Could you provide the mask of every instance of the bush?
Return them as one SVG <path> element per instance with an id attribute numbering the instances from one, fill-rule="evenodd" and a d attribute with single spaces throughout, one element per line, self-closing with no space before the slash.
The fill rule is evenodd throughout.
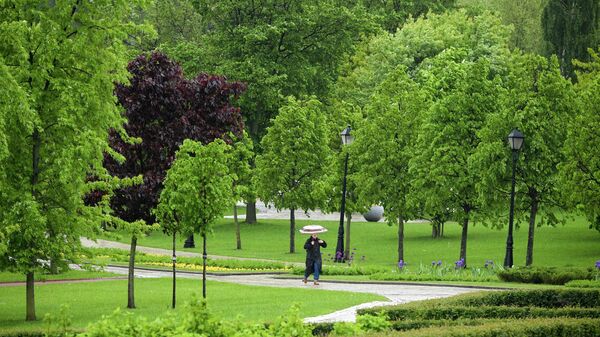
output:
<path id="1" fill-rule="evenodd" d="M 460 337 L 539 337 L 569 337 L 573 336 L 582 337 L 587 337 L 600 336 L 600 320 L 588 319 L 538 319 L 534 320 L 513 320 L 493 322 L 480 325 L 470 326 L 445 326 L 399 332 L 398 331 L 390 332 L 377 336 L 402 337 L 406 336 L 415 337 L 439 337 L 443 336 Z"/>
<path id="2" fill-rule="evenodd" d="M 456 304 L 468 306 L 516 306 L 527 307 L 529 306 L 551 308 L 572 307 L 595 308 L 600 308 L 600 290 L 592 289 L 544 289 L 542 290 L 517 290 L 497 292 L 491 292 L 481 295 L 477 295 L 460 297 L 455 300 Z"/>
<path id="3" fill-rule="evenodd" d="M 385 312 L 388 319 L 392 321 L 401 320 L 447 320 L 470 319 L 519 319 L 560 317 L 581 318 L 600 318 L 600 309 L 594 308 L 551 308 L 529 307 L 486 306 L 475 307 L 461 306 L 445 306 L 443 307 L 417 308 L 396 307 Z"/>
<path id="4" fill-rule="evenodd" d="M 563 285 L 572 280 L 589 280 L 594 279 L 595 275 L 593 270 L 589 268 L 561 267 L 514 267 L 516 268 L 502 270 L 497 273 L 498 277 L 503 281 L 508 282 L 515 282 L 541 284 L 546 284 Z"/>
<path id="5" fill-rule="evenodd" d="M 572 280 L 574 281 L 570 281 L 565 284 L 566 287 L 577 288 L 600 288 L 600 280 Z"/>

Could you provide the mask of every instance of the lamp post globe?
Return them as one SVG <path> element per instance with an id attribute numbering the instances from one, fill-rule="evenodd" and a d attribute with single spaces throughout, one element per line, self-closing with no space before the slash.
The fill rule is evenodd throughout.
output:
<path id="1" fill-rule="evenodd" d="M 342 197 L 340 213 L 340 222 L 338 230 L 338 238 L 336 248 L 335 262 L 344 262 L 344 220 L 345 211 L 346 195 L 346 182 L 348 163 L 349 155 L 347 151 L 346 154 L 344 164 L 343 184 L 342 189 Z M 354 138 L 351 134 L 351 128 L 349 124 L 340 134 L 342 141 L 343 146 L 349 145 L 353 142 Z"/>
<path id="2" fill-rule="evenodd" d="M 518 159 L 518 155 L 524 142 L 524 136 L 518 129 L 514 129 L 508 136 L 508 142 L 512 152 L 512 179 L 511 184 L 510 207 L 509 220 L 508 233 L 506 245 L 506 252 L 504 262 L 504 268 L 510 268 L 514 265 L 513 256 L 513 235 L 514 213 L 515 186 L 516 180 L 516 167 Z"/>

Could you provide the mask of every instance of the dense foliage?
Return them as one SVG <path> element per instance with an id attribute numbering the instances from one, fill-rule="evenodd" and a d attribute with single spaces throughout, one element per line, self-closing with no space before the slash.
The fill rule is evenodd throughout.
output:
<path id="1" fill-rule="evenodd" d="M 80 235 L 90 235 L 105 218 L 101 209 L 84 205 L 83 197 L 89 188 L 86 179 L 89 174 L 102 175 L 102 152 L 106 149 L 109 129 L 121 130 L 122 120 L 113 95 L 114 82 L 126 82 L 127 49 L 124 42 L 129 34 L 135 34 L 138 27 L 128 21 L 128 14 L 143 1 L 58 1 L 0 1 L 0 77 L 2 85 L 0 114 L 0 269 L 27 273 L 27 320 L 36 320 L 33 281 L 35 272 L 48 267 L 48 263 L 62 267 L 75 258 Z"/>

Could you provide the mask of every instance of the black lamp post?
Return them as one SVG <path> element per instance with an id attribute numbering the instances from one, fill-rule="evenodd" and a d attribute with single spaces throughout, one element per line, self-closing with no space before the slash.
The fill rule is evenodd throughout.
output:
<path id="1" fill-rule="evenodd" d="M 506 253 L 504 263 L 504 268 L 511 268 L 513 265 L 513 232 L 514 210 L 515 188 L 515 174 L 519 151 L 523 144 L 524 140 L 524 136 L 519 130 L 515 129 L 508 135 L 508 140 L 510 147 L 512 151 L 512 179 L 510 203 L 509 224 L 507 241 L 506 246 Z"/>
<path id="2" fill-rule="evenodd" d="M 345 158 L 343 181 L 342 198 L 340 214 L 340 222 L 338 232 L 338 239 L 336 249 L 335 262 L 344 262 L 344 217 L 345 213 L 346 193 L 346 181 L 348 162 L 349 155 L 347 151 Z M 351 127 L 348 125 L 341 133 L 342 142 L 343 146 L 349 145 L 353 142 L 354 138 L 351 134 Z"/>

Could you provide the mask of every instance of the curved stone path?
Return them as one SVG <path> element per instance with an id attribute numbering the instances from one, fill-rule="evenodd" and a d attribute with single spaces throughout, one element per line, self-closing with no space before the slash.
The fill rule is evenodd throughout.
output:
<path id="1" fill-rule="evenodd" d="M 321 280 L 320 284 L 316 287 L 310 282 L 306 285 L 299 279 L 282 278 L 272 274 L 248 275 L 207 275 L 207 279 L 222 282 L 229 282 L 238 284 L 260 286 L 294 288 L 303 288 L 327 290 L 369 293 L 377 294 L 385 297 L 389 300 L 365 303 L 321 316 L 305 318 L 305 322 L 315 323 L 320 322 L 338 322 L 345 321 L 350 322 L 355 321 L 357 309 L 386 305 L 390 305 L 428 299 L 448 297 L 469 292 L 485 290 L 481 288 L 458 287 L 454 286 L 423 285 L 379 283 L 373 282 L 346 282 Z M 129 245 L 111 241 L 101 240 L 93 241 L 82 238 L 82 244 L 87 247 L 105 247 L 125 249 L 129 250 Z M 142 278 L 171 277 L 171 271 L 152 270 L 136 267 L 135 276 Z M 138 246 L 138 251 L 154 254 L 171 255 L 171 251 L 162 249 Z M 119 274 L 127 274 L 127 267 L 107 266 L 104 270 Z M 202 278 L 201 273 L 178 272 L 178 277 L 185 278 Z M 201 254 L 188 252 L 177 252 L 178 256 L 201 256 Z M 220 256 L 208 256 L 212 258 L 232 258 Z"/>

